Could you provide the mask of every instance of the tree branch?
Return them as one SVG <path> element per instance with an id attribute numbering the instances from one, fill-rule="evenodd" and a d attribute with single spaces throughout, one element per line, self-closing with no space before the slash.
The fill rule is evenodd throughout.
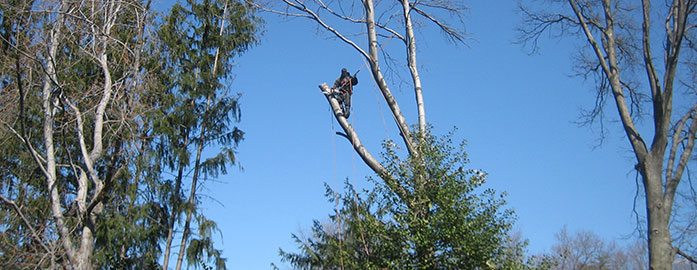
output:
<path id="1" fill-rule="evenodd" d="M 674 164 L 677 153 L 677 149 L 679 145 L 683 140 L 679 138 L 682 133 L 685 124 L 691 117 L 697 107 L 697 104 L 691 108 L 675 125 L 672 137 L 672 142 L 667 162 L 666 169 L 667 167 L 666 174 L 666 179 L 671 179 L 673 175 L 674 171 Z"/>
<path id="2" fill-rule="evenodd" d="M 436 24 L 446 35 L 454 40 L 466 45 L 465 39 L 464 35 L 460 32 L 445 24 L 431 15 L 425 12 L 417 7 L 413 4 L 409 4 L 407 0 L 403 0 L 406 4 L 410 5 L 412 9 L 429 20 Z"/>
<path id="3" fill-rule="evenodd" d="M 318 86 L 324 94 L 327 100 L 332 109 L 334 116 L 344 131 L 347 139 L 351 142 L 352 146 L 364 162 L 396 192 L 399 197 L 405 199 L 407 196 L 408 192 L 395 181 L 393 176 L 383 167 L 383 165 L 374 158 L 361 142 L 357 134 L 349 122 L 343 115 L 341 107 L 336 99 L 332 96 L 330 87 L 325 83 Z"/>
<path id="4" fill-rule="evenodd" d="M 32 236 L 42 247 L 45 251 L 53 257 L 54 255 L 52 251 L 47 247 L 31 224 L 28 220 L 24 215 L 21 210 L 16 204 L 15 202 L 0 194 L 0 199 L 12 207 L 13 211 L 18 215 L 19 215 L 25 225 L 29 230 Z"/>
<path id="5" fill-rule="evenodd" d="M 337 37 L 346 43 L 350 45 L 356 50 L 364 57 L 369 60 L 368 54 L 355 43 L 324 22 L 316 13 L 309 9 L 301 2 L 294 3 L 288 0 L 283 0 L 286 4 L 298 10 L 307 14 L 308 15 L 302 15 L 298 17 L 305 17 L 313 20 L 317 22 L 318 24 L 332 33 Z M 258 3 L 253 5 L 259 7 Z M 287 13 L 283 15 L 290 15 L 290 13 Z M 278 14 L 283 14 L 282 12 Z"/>
<path id="6" fill-rule="evenodd" d="M 317 0 L 317 1 L 321 7 L 331 14 L 343 20 L 348 21 L 354 23 L 358 23 L 362 24 L 366 23 L 366 20 L 360 20 L 349 17 L 338 13 L 327 6 L 323 1 L 319 0 Z M 403 36 L 393 29 L 390 28 L 385 25 L 376 22 L 376 26 L 392 34 L 393 36 L 398 38 L 403 41 L 407 41 L 406 40 Z"/>
<path id="7" fill-rule="evenodd" d="M 422 134 L 426 132 L 426 127 L 425 110 L 424 106 L 421 82 L 417 67 L 416 52 L 416 44 L 413 26 L 411 18 L 411 10 L 412 8 L 424 16 L 428 16 L 428 14 L 422 13 L 407 0 L 401 0 L 403 7 L 403 13 L 405 28 L 407 39 L 406 38 L 407 48 L 407 60 L 413 83 L 417 106 L 419 130 Z M 437 20 L 431 19 L 431 20 L 443 28 L 443 26 Z"/>
<path id="8" fill-rule="evenodd" d="M 653 63 L 653 59 L 651 55 L 650 38 L 650 0 L 642 0 L 643 19 L 642 24 L 642 42 L 643 44 L 642 49 L 644 58 L 645 66 L 649 81 L 649 85 L 651 90 L 652 98 L 654 101 L 658 99 L 661 92 L 657 74 Z"/>
<path id="9" fill-rule="evenodd" d="M 691 256 L 685 253 L 678 248 L 676 248 L 676 253 L 680 255 L 686 259 L 694 264 L 697 264 L 697 258 Z"/>
<path id="10" fill-rule="evenodd" d="M 368 166 L 379 175 L 389 175 L 388 171 L 372 156 L 362 144 L 353 128 L 345 117 L 343 116 L 342 109 L 337 100 L 330 94 L 325 94 L 325 96 L 330 105 L 337 120 L 345 132 L 347 138 L 351 143 L 355 150 Z M 318 87 L 325 93 L 331 93 L 331 89 L 325 82 Z"/>
<path id="11" fill-rule="evenodd" d="M 55 61 L 59 43 L 62 33 L 62 26 L 64 23 L 64 17 L 59 13 L 53 27 L 49 32 L 48 52 L 43 81 L 42 92 L 43 126 L 44 146 L 46 153 L 46 182 L 51 204 L 52 215 L 56 222 L 56 226 L 59 232 L 61 244 L 66 251 L 68 257 L 71 262 L 76 262 L 76 251 L 71 238 L 71 234 L 64 219 L 60 196 L 58 190 L 56 171 L 56 161 L 54 144 L 53 139 L 54 134 L 53 123 L 53 93 L 51 85 L 56 82 Z"/>
<path id="12" fill-rule="evenodd" d="M 605 11 L 606 21 L 606 28 L 602 29 L 605 40 L 608 44 L 603 47 L 608 51 L 607 59 L 611 62 L 606 61 L 606 56 L 592 34 L 579 8 L 574 0 L 568 0 L 593 50 L 604 72 L 610 81 L 611 86 L 616 105 L 627 136 L 631 143 L 638 161 L 643 162 L 648 154 L 648 150 L 644 142 L 634 124 L 625 99 L 619 76 L 619 71 L 616 61 L 616 54 L 614 53 L 615 37 L 612 26 L 613 20 L 607 6 Z"/>
<path id="13" fill-rule="evenodd" d="M 375 18 L 373 2 L 372 0 L 363 0 L 364 8 L 365 6 L 366 16 L 370 57 L 367 58 L 372 72 L 373 77 L 392 113 L 401 136 L 405 144 L 410 155 L 416 155 L 414 143 L 412 139 L 411 132 L 407 123 L 396 100 L 392 94 L 388 86 L 380 69 L 378 53 L 379 52 L 375 24 Z"/>
<path id="14" fill-rule="evenodd" d="M 664 193 L 664 201 L 666 201 L 667 205 L 672 205 L 674 195 L 681 178 L 693 151 L 695 142 L 695 138 L 697 131 L 697 121 L 695 121 L 694 114 L 697 109 L 697 103 L 692 108 L 686 115 L 693 120 L 687 132 L 688 133 L 687 140 L 687 144 L 684 148 L 683 152 L 680 157 L 679 161 L 672 177 L 666 177 L 666 185 Z M 671 149 L 670 156 L 674 157 L 677 149 Z M 669 175 L 672 167 L 668 167 L 667 175 Z M 673 144 L 677 148 L 674 141 Z M 685 122 L 681 119 L 683 123 Z"/>

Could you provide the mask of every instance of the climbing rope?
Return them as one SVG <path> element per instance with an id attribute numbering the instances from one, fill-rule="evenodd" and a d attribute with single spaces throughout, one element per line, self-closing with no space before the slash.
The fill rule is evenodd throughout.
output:
<path id="1" fill-rule="evenodd" d="M 337 228 L 339 243 L 340 255 L 339 253 L 341 269 L 344 270 L 343 253 L 342 233 L 341 222 L 341 216 L 338 205 L 339 203 L 338 192 L 336 191 L 340 187 L 338 186 L 337 173 L 336 150 L 335 136 L 334 138 L 335 131 L 334 128 L 333 111 L 332 113 L 330 109 L 330 114 L 332 141 L 333 168 L 334 174 L 334 184 L 336 190 L 333 192 L 335 201 L 335 211 L 337 219 Z"/>
<path id="2" fill-rule="evenodd" d="M 388 41 L 381 45 L 378 51 L 379 52 L 381 52 L 383 49 L 394 37 L 390 37 L 388 40 Z M 354 78 L 355 76 L 355 75 L 365 67 L 369 64 L 365 61 L 365 58 L 363 58 L 364 63 L 354 74 Z"/>
<path id="3" fill-rule="evenodd" d="M 359 198 L 356 191 L 357 185 L 357 180 L 356 157 L 356 153 L 357 152 L 353 151 L 352 156 L 353 181 L 353 185 L 354 205 L 356 210 L 355 214 L 358 221 L 359 231 L 366 256 L 370 256 L 370 254 L 365 237 L 364 231 L 360 214 L 361 207 L 360 209 L 359 204 Z M 354 122 L 355 120 L 356 122 L 359 115 L 355 115 L 351 121 L 351 125 L 355 127 Z"/>
<path id="4" fill-rule="evenodd" d="M 359 198 L 356 191 L 357 172 L 356 165 L 356 153 L 354 152 L 352 156 L 354 197 L 354 202 L 356 209 L 356 217 L 358 221 L 360 235 L 365 254 L 370 257 L 370 252 L 365 238 L 364 229 L 362 225 L 362 220 L 360 212 Z M 339 239 L 340 259 L 341 269 L 344 270 L 343 251 L 343 239 L 341 224 L 341 212 L 339 209 L 339 197 L 338 192 L 334 191 L 335 206 L 335 210 L 337 218 L 337 230 Z M 348 135 L 345 135 L 335 131 L 333 115 L 333 111 L 330 109 L 331 132 L 332 136 L 332 148 L 334 177 L 334 183 L 335 189 L 339 189 L 337 177 L 337 167 L 335 134 L 344 136 L 349 139 Z M 373 87 L 375 94 L 387 139 L 389 140 L 390 137 L 377 90 L 377 85 L 374 84 Z M 369 65 L 365 58 L 363 60 L 364 64 L 353 74 L 353 78 L 364 68 Z M 393 39 L 392 36 L 389 40 L 380 46 L 379 52 Z M 350 119 L 352 127 L 356 118 L 354 114 L 354 118 Z"/>

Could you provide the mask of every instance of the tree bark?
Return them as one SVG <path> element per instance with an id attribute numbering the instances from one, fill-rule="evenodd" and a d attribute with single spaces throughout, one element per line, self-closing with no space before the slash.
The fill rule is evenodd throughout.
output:
<path id="1" fill-rule="evenodd" d="M 411 3 L 407 0 L 401 0 L 403 8 L 403 14 L 405 25 L 407 52 L 407 61 L 413 81 L 416 100 L 418 115 L 419 132 L 426 133 L 426 123 L 424 103 L 423 98 L 421 81 L 417 67 L 416 52 L 416 44 L 412 20 L 411 19 Z"/>
<path id="2" fill-rule="evenodd" d="M 664 205 L 663 201 L 662 182 L 662 157 L 655 157 L 653 156 L 641 165 L 640 170 L 646 194 L 646 205 L 648 221 L 649 270 L 667 270 L 672 269 L 672 264 L 675 256 L 675 252 L 672 247 L 671 237 L 669 225 L 670 215 L 672 205 Z"/>
<path id="3" fill-rule="evenodd" d="M 49 31 L 48 58 L 46 62 L 42 91 L 43 127 L 44 146 L 46 153 L 45 162 L 45 166 L 40 165 L 43 163 L 37 153 L 32 154 L 39 165 L 44 169 L 46 179 L 47 189 L 49 193 L 51 208 L 51 214 L 56 223 L 56 227 L 59 233 L 60 242 L 67 255 L 69 260 L 73 265 L 77 265 L 77 252 L 72 244 L 70 232 L 65 222 L 59 193 L 56 181 L 57 179 L 55 148 L 53 140 L 54 133 L 53 124 L 53 114 L 54 116 L 56 98 L 52 96 L 52 85 L 56 80 L 55 61 L 60 40 L 62 33 L 63 11 L 61 6 L 58 12 L 56 22 L 51 30 Z"/>
<path id="4" fill-rule="evenodd" d="M 370 66 L 373 77 L 379 88 L 392 113 L 396 123 L 400 131 L 400 134 L 405 144 L 410 155 L 416 154 L 415 144 L 412 139 L 411 132 L 407 123 L 396 100 L 392 94 L 388 86 L 380 69 L 378 52 L 379 54 L 379 49 L 378 45 L 376 27 L 374 7 L 372 0 L 363 0 L 363 2 L 366 14 L 366 23 L 368 35 L 369 53 L 368 62 Z"/>
<path id="5" fill-rule="evenodd" d="M 342 109 L 338 102 L 331 94 L 331 88 L 325 83 L 319 85 L 319 87 L 325 95 L 326 98 L 332 108 L 334 116 L 346 134 L 354 149 L 364 162 L 367 165 L 392 188 L 401 199 L 407 201 L 409 197 L 407 190 L 394 180 L 394 177 L 385 169 L 381 163 L 377 161 L 361 142 L 358 135 L 342 113 Z"/>
<path id="6" fill-rule="evenodd" d="M 614 6 L 611 0 L 602 0 L 605 23 L 603 27 L 598 26 L 602 35 L 602 45 L 596 42 L 586 21 L 575 0 L 568 0 L 585 35 L 599 62 L 603 72 L 609 81 L 616 107 L 629 142 L 632 146 L 637 162 L 637 168 L 641 175 L 646 197 L 646 207 L 648 222 L 649 270 L 664 270 L 671 269 L 677 251 L 672 245 L 670 222 L 673 200 L 676 189 L 686 165 L 686 157 L 690 156 L 694 147 L 695 132 L 697 131 L 697 123 L 693 121 L 687 131 L 687 144 L 680 157 L 677 167 L 673 168 L 679 145 L 681 133 L 688 119 L 692 119 L 696 107 L 691 108 L 678 123 L 672 137 L 673 144 L 668 148 L 668 142 L 672 111 L 673 87 L 681 43 L 684 36 L 686 9 L 685 1 L 679 0 L 673 1 L 666 23 L 667 40 L 665 50 L 665 71 L 662 88 L 651 56 L 650 37 L 650 0 L 642 0 L 642 48 L 644 65 L 649 83 L 653 111 L 654 135 L 649 149 L 635 126 L 627 104 L 620 73 L 621 68 L 618 63 L 616 34 L 614 31 L 616 10 L 611 10 Z M 669 149 L 665 176 L 663 167 L 667 149 Z"/>

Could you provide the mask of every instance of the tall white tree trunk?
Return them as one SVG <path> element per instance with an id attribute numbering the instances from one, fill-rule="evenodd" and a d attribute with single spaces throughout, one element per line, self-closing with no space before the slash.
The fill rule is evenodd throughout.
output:
<path id="1" fill-rule="evenodd" d="M 418 119 L 419 131 L 423 134 L 426 130 L 426 121 L 424 103 L 423 98 L 421 81 L 417 67 L 416 52 L 416 43 L 411 14 L 411 3 L 407 0 L 401 0 L 403 8 L 403 14 L 405 25 L 407 48 L 407 61 L 410 71 L 414 87 L 415 94 L 418 113 Z"/>

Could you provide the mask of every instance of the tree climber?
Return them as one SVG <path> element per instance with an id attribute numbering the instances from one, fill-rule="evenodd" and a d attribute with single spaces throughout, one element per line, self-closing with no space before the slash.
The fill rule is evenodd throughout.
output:
<path id="1" fill-rule="evenodd" d="M 352 87 L 358 83 L 355 73 L 353 76 L 344 68 L 342 68 L 340 76 L 335 82 L 329 94 L 333 95 L 339 102 L 343 112 L 343 116 L 348 119 L 350 112 L 352 90 Z"/>

